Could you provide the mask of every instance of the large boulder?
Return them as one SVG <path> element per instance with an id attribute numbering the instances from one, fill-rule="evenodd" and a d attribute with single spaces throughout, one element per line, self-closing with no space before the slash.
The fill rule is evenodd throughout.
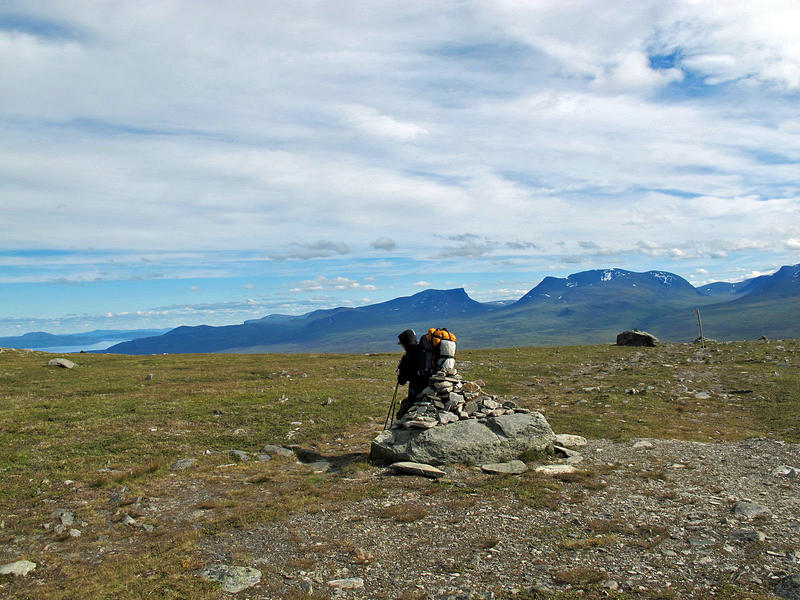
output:
<path id="1" fill-rule="evenodd" d="M 555 435 L 543 415 L 537 412 L 508 414 L 484 419 L 467 419 L 427 429 L 398 429 L 382 431 L 372 442 L 370 456 L 374 462 L 387 463 L 410 461 L 434 465 L 457 463 L 477 464 L 502 462 L 520 458 L 526 451 L 545 452 L 553 446 Z"/>
<path id="2" fill-rule="evenodd" d="M 657 345 L 658 339 L 653 335 L 645 331 L 633 330 L 632 331 L 628 330 L 617 335 L 616 340 L 616 345 L 623 346 L 645 346 L 652 347 Z"/>

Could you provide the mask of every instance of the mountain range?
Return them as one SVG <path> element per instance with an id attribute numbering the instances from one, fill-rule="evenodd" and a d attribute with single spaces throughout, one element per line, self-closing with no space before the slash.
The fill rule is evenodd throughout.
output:
<path id="1" fill-rule="evenodd" d="M 705 336 L 721 340 L 793 337 L 800 337 L 800 264 L 783 267 L 773 274 L 734 283 L 713 283 L 696 288 L 680 276 L 664 271 L 635 272 L 619 269 L 589 270 L 562 278 L 548 277 L 515 302 L 480 303 L 469 297 L 463 288 L 444 290 L 429 289 L 410 296 L 361 307 L 318 310 L 300 316 L 270 315 L 237 325 L 180 327 L 158 336 L 140 338 L 115 345 L 102 352 L 129 354 L 216 352 L 373 352 L 396 350 L 397 333 L 409 327 L 423 333 L 429 327 L 446 327 L 458 335 L 459 348 L 474 348 L 609 343 L 622 330 L 636 328 L 649 331 L 664 341 L 692 341 L 698 334 L 695 310 L 700 308 Z"/>

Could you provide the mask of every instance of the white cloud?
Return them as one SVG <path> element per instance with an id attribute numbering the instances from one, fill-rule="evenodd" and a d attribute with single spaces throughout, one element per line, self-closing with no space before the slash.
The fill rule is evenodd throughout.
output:
<path id="1" fill-rule="evenodd" d="M 339 277 L 330 278 L 323 276 L 318 276 L 311 280 L 304 280 L 294 287 L 290 288 L 290 292 L 295 293 L 328 290 L 336 290 L 341 291 L 345 290 L 358 289 L 373 291 L 377 289 L 375 285 L 371 284 L 364 284 L 346 277 L 339 276 Z"/>
<path id="2" fill-rule="evenodd" d="M 342 112 L 348 122 L 360 130 L 371 135 L 403 141 L 408 141 L 429 133 L 426 129 L 413 123 L 398 121 L 389 116 L 380 114 L 376 109 L 359 105 L 347 105 L 341 107 Z"/>
<path id="3" fill-rule="evenodd" d="M 425 288 L 429 288 L 433 285 L 430 282 L 422 280 L 413 283 L 412 286 L 417 287 Z"/>

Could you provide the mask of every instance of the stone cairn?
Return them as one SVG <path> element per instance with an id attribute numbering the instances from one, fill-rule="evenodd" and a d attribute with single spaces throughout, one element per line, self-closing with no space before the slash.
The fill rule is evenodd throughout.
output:
<path id="1" fill-rule="evenodd" d="M 447 371 L 440 371 L 431 376 L 427 387 L 418 394 L 416 401 L 403 416 L 392 424 L 391 429 L 427 429 L 463 420 L 474 419 L 484 422 L 486 418 L 516 413 L 531 413 L 529 409 L 519 407 L 512 401 L 500 401 L 497 396 L 484 394 L 482 390 L 483 381 L 464 381 L 454 368 Z"/>

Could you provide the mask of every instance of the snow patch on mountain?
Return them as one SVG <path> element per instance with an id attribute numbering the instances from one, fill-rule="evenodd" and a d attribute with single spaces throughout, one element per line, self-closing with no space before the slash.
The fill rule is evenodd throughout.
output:
<path id="1" fill-rule="evenodd" d="M 670 273 L 659 271 L 653 271 L 649 273 L 653 279 L 660 281 L 663 285 L 668 286 L 672 286 L 675 280 L 674 276 Z"/>

